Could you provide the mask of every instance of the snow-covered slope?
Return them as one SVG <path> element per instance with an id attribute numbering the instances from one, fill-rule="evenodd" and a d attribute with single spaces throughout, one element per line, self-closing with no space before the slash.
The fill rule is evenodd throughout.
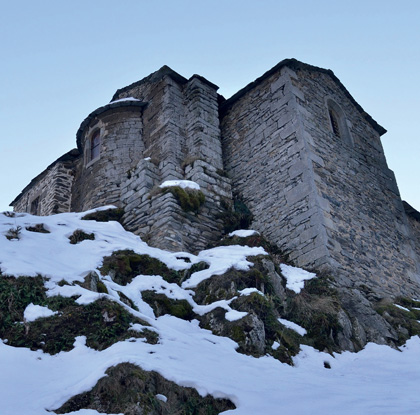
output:
<path id="1" fill-rule="evenodd" d="M 0 279 L 7 276 L 46 277 L 47 296 L 77 297 L 77 304 L 88 304 L 100 298 L 107 298 L 119 304 L 160 336 L 155 345 L 135 336 L 115 343 L 101 351 L 86 346 L 86 336 L 76 337 L 73 350 L 51 355 L 39 350 L 10 346 L 5 338 L 0 344 L 0 415 L 46 415 L 66 402 L 69 398 L 93 388 L 108 368 L 128 361 L 147 371 L 156 371 L 165 378 L 182 386 L 193 387 L 203 396 L 209 394 L 217 398 L 229 398 L 237 408 L 224 413 L 248 415 L 309 414 L 414 414 L 420 411 L 420 338 L 414 337 L 399 351 L 381 345 L 369 344 L 359 353 L 326 354 L 302 345 L 300 353 L 293 358 L 295 366 L 284 364 L 270 356 L 254 357 L 238 353 L 236 343 L 231 339 L 215 335 L 200 327 L 197 320 L 187 321 L 168 315 L 156 318 L 152 307 L 142 299 L 142 292 L 148 289 L 176 300 L 186 300 L 197 315 L 203 315 L 218 307 L 225 309 L 230 322 L 244 315 L 230 307 L 231 300 L 222 300 L 206 305 L 197 304 L 194 299 L 194 288 L 202 281 L 224 273 L 229 269 L 247 270 L 253 264 L 246 257 L 266 254 L 261 247 L 228 246 L 210 249 L 195 255 L 188 253 L 171 253 L 150 247 L 136 236 L 126 231 L 116 222 L 100 222 L 80 220 L 87 212 L 39 218 L 26 214 L 11 216 L 0 214 Z M 86 276 L 100 267 L 104 257 L 115 251 L 127 249 L 159 259 L 173 270 L 185 270 L 203 261 L 209 264 L 209 268 L 193 273 L 180 285 L 168 282 L 158 275 L 139 275 L 123 287 L 108 276 L 100 276 L 107 293 L 94 292 L 74 283 L 84 281 Z M 47 307 L 31 303 L 26 307 L 24 325 L 54 315 Z M 94 234 L 94 240 L 87 239 L 72 245 L 69 240 L 76 230 L 82 230 L 87 234 Z M 290 284 L 296 286 L 294 279 L 303 274 L 288 269 Z M 73 414 L 98 414 L 97 410 L 81 409 Z M 33 232 L 40 223 L 49 233 Z M 120 292 L 130 300 L 133 307 L 122 301 Z M 141 331 L 145 327 L 137 323 L 132 329 Z M 257 290 L 245 290 L 240 294 L 249 295 Z"/>

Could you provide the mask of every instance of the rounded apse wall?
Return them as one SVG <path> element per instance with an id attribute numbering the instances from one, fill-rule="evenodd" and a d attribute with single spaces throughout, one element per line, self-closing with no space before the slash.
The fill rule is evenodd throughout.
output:
<path id="1" fill-rule="evenodd" d="M 73 190 L 72 210 L 81 211 L 110 204 L 120 206 L 120 183 L 127 178 L 127 172 L 136 165 L 143 155 L 144 145 L 142 138 L 143 130 L 142 113 L 143 105 L 132 105 L 134 102 L 128 101 L 126 105 L 114 105 L 110 104 L 95 111 L 83 122 L 77 134 L 77 143 L 80 151 L 83 156 L 76 174 Z"/>

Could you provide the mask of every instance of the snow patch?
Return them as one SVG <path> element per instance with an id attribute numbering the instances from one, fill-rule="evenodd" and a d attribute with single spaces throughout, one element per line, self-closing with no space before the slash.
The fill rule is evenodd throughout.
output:
<path id="1" fill-rule="evenodd" d="M 293 358 L 295 367 L 288 366 L 269 356 L 257 358 L 237 353 L 237 343 L 228 338 L 213 335 L 209 330 L 201 329 L 197 320 L 189 322 L 167 315 L 155 318 L 152 308 L 141 299 L 141 291 L 147 289 L 162 293 L 170 298 L 185 299 L 197 310 L 205 312 L 219 306 L 226 310 L 227 319 L 238 317 L 239 312 L 229 307 L 232 300 L 223 300 L 204 306 L 195 304 L 191 289 L 207 278 L 223 274 L 230 268 L 248 270 L 252 264 L 246 257 L 266 254 L 263 249 L 237 246 L 221 247 L 203 251 L 196 255 L 188 254 L 190 264 L 176 257 L 185 257 L 186 253 L 172 253 L 149 247 L 139 237 L 127 232 L 116 222 L 81 221 L 85 212 L 60 214 L 41 218 L 27 214 L 20 214 L 12 218 L 0 214 L 0 234 L 4 235 L 11 226 L 22 226 L 21 239 L 13 243 L 0 237 L 0 262 L 3 276 L 45 276 L 50 278 L 46 283 L 49 295 L 78 293 L 80 301 L 93 301 L 101 295 L 117 302 L 133 314 L 149 323 L 148 329 L 156 331 L 160 335 L 158 344 L 148 344 L 144 340 L 134 338 L 116 343 L 100 352 L 87 347 L 85 337 L 76 337 L 73 350 L 52 355 L 26 348 L 9 346 L 5 340 L 0 341 L 0 415 L 48 415 L 71 397 L 92 389 L 108 368 L 127 361 L 149 371 L 153 370 L 181 386 L 195 387 L 200 394 L 231 399 L 238 408 L 227 412 L 237 415 L 277 415 L 281 413 L 306 414 L 309 406 L 313 414 L 338 413 L 342 415 L 366 414 L 375 415 L 418 414 L 418 386 L 420 382 L 420 337 L 413 337 L 398 351 L 383 345 L 369 344 L 359 353 L 344 352 L 333 356 L 303 345 L 299 354 Z M 184 270 L 201 261 L 207 262 L 210 268 L 192 274 L 182 287 L 167 282 L 160 276 L 140 275 L 124 286 L 118 285 L 107 276 L 99 276 L 110 294 L 92 293 L 79 286 L 65 285 L 61 287 L 57 284 L 64 278 L 70 285 L 76 281 L 82 281 L 89 272 L 101 266 L 103 257 L 123 248 L 159 259 L 172 269 Z M 67 235 L 78 228 L 95 234 L 96 239 L 90 243 L 89 249 L 70 244 Z M 281 267 L 290 287 L 300 284 L 316 275 L 293 267 Z M 25 227 L 43 222 L 51 234 L 40 234 L 27 231 Z M 119 300 L 118 291 L 123 292 L 140 310 L 133 310 Z M 40 316 L 46 310 L 31 312 L 37 307 L 33 304 L 27 307 L 27 317 Z M 98 415 L 98 411 L 83 409 L 72 415 Z M 325 371 L 324 361 L 332 362 L 333 370 Z M 143 330 L 142 324 L 132 324 L 131 330 Z M 242 290 L 240 294 L 246 295 L 256 290 Z M 275 350 L 281 345 L 275 341 L 271 347 Z"/>
<path id="2" fill-rule="evenodd" d="M 255 292 L 263 296 L 265 296 L 263 292 L 262 292 L 256 288 L 246 288 L 244 289 L 239 291 L 240 295 L 243 296 L 247 296 Z"/>
<path id="3" fill-rule="evenodd" d="M 156 399 L 157 399 L 166 403 L 167 401 L 167 397 L 165 395 L 161 394 L 157 394 L 155 395 Z"/>
<path id="4" fill-rule="evenodd" d="M 237 230 L 228 234 L 229 237 L 237 236 L 238 237 L 247 237 L 255 235 L 259 235 L 259 232 L 258 232 L 254 230 Z"/>
<path id="5" fill-rule="evenodd" d="M 128 98 L 124 98 L 113 101 L 112 101 L 108 104 L 112 104 L 120 102 L 133 101 L 141 102 L 142 101 L 133 97 L 126 97 Z"/>
<path id="6" fill-rule="evenodd" d="M 232 322 L 233 321 L 239 320 L 246 316 L 249 313 L 245 312 L 241 312 L 236 310 L 231 309 L 230 311 L 226 312 L 225 317 L 227 320 Z"/>
<path id="7" fill-rule="evenodd" d="M 193 181 L 187 180 L 167 180 L 169 181 L 165 181 L 158 187 L 162 188 L 173 187 L 180 187 L 183 189 L 189 188 L 190 189 L 196 190 L 200 190 L 200 188 L 199 184 Z"/>
<path id="8" fill-rule="evenodd" d="M 309 280 L 316 277 L 316 274 L 303 270 L 303 269 L 284 264 L 280 265 L 283 276 L 287 279 L 286 287 L 296 293 L 300 293 L 301 289 L 303 289 L 304 285 L 304 281 Z"/>
<path id="9" fill-rule="evenodd" d="M 407 308 L 397 304 L 392 304 L 395 306 L 400 309 L 405 311 L 409 312 L 411 311 Z"/>
<path id="10" fill-rule="evenodd" d="M 59 313 L 51 310 L 47 307 L 38 305 L 33 305 L 35 304 L 31 303 L 25 308 L 24 313 L 24 320 L 27 322 L 32 322 L 40 318 L 44 318 L 52 316 Z"/>
<path id="11" fill-rule="evenodd" d="M 303 336 L 307 334 L 307 330 L 299 325 L 286 319 L 278 318 L 278 321 L 283 325 L 288 328 L 293 330 L 299 334 L 299 335 Z"/>
<path id="12" fill-rule="evenodd" d="M 214 275 L 221 275 L 228 271 L 231 268 L 246 271 L 254 264 L 246 259 L 248 256 L 267 255 L 264 249 L 260 247 L 252 247 L 233 245 L 231 246 L 226 246 L 218 247 L 203 251 L 198 254 L 198 259 L 207 263 L 211 266 L 207 269 L 193 273 L 190 278 L 182 283 L 182 288 L 194 288 L 201 282 L 209 278 Z"/>

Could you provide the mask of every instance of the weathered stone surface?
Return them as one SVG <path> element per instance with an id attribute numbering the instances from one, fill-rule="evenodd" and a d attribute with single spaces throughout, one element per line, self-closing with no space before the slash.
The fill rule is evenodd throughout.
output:
<path id="1" fill-rule="evenodd" d="M 364 284 L 380 296 L 420 296 L 420 227 L 418 218 L 404 210 L 393 173 L 388 169 L 379 136 L 385 132 L 354 100 L 332 72 L 287 59 L 226 101 L 217 94 L 217 87 L 200 76 L 194 76 L 187 80 L 166 66 L 144 79 L 118 91 L 112 99 L 119 101 L 100 108 L 88 116 L 77 133 L 78 150 L 59 159 L 33 180 L 13 202 L 15 211 L 31 211 L 43 215 L 72 210 L 78 211 L 109 204 L 125 208 L 124 225 L 153 245 L 174 251 L 187 250 L 195 252 L 218 240 L 223 232 L 223 217 L 233 204 L 233 196 L 241 198 L 252 212 L 254 219 L 252 226 L 280 248 L 298 266 L 331 273 L 339 286 L 352 291 Z M 186 179 L 198 182 L 206 200 L 196 212 L 185 212 L 171 193 L 161 193 L 158 186 L 169 179 Z M 379 322 L 357 320 L 352 329 L 359 327 L 360 338 L 378 337 L 366 328 Z M 97 130 L 101 140 L 99 156 L 92 159 L 91 140 Z"/>
<path id="2" fill-rule="evenodd" d="M 357 289 L 340 289 L 340 299 L 343 306 L 353 321 L 354 333 L 354 338 L 359 341 L 362 346 L 369 342 L 374 342 L 380 344 L 388 344 L 391 340 L 395 342 L 398 338 L 398 336 L 394 330 L 372 307 L 372 303 Z"/>

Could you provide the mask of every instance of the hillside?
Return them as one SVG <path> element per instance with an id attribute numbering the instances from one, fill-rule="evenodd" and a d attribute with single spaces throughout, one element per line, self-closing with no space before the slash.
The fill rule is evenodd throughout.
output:
<path id="1" fill-rule="evenodd" d="M 419 411 L 418 386 L 420 382 L 420 299 L 398 298 L 393 304 L 374 297 L 359 307 L 357 318 L 327 275 L 316 275 L 292 266 L 277 248 L 253 231 L 236 231 L 212 247 L 195 255 L 185 252 L 173 253 L 150 247 L 137 236 L 127 231 L 116 221 L 106 221 L 116 213 L 109 207 L 82 213 L 64 213 L 46 217 L 4 212 L 0 217 L 0 415 L 43 415 L 54 413 L 79 414 L 165 414 L 208 415 L 222 413 L 246 415 L 290 413 L 299 414 L 413 414 Z M 369 338 L 369 325 L 373 320 L 376 325 Z M 371 313 L 362 319 L 363 309 Z M 388 344 L 370 343 L 371 339 Z"/>

